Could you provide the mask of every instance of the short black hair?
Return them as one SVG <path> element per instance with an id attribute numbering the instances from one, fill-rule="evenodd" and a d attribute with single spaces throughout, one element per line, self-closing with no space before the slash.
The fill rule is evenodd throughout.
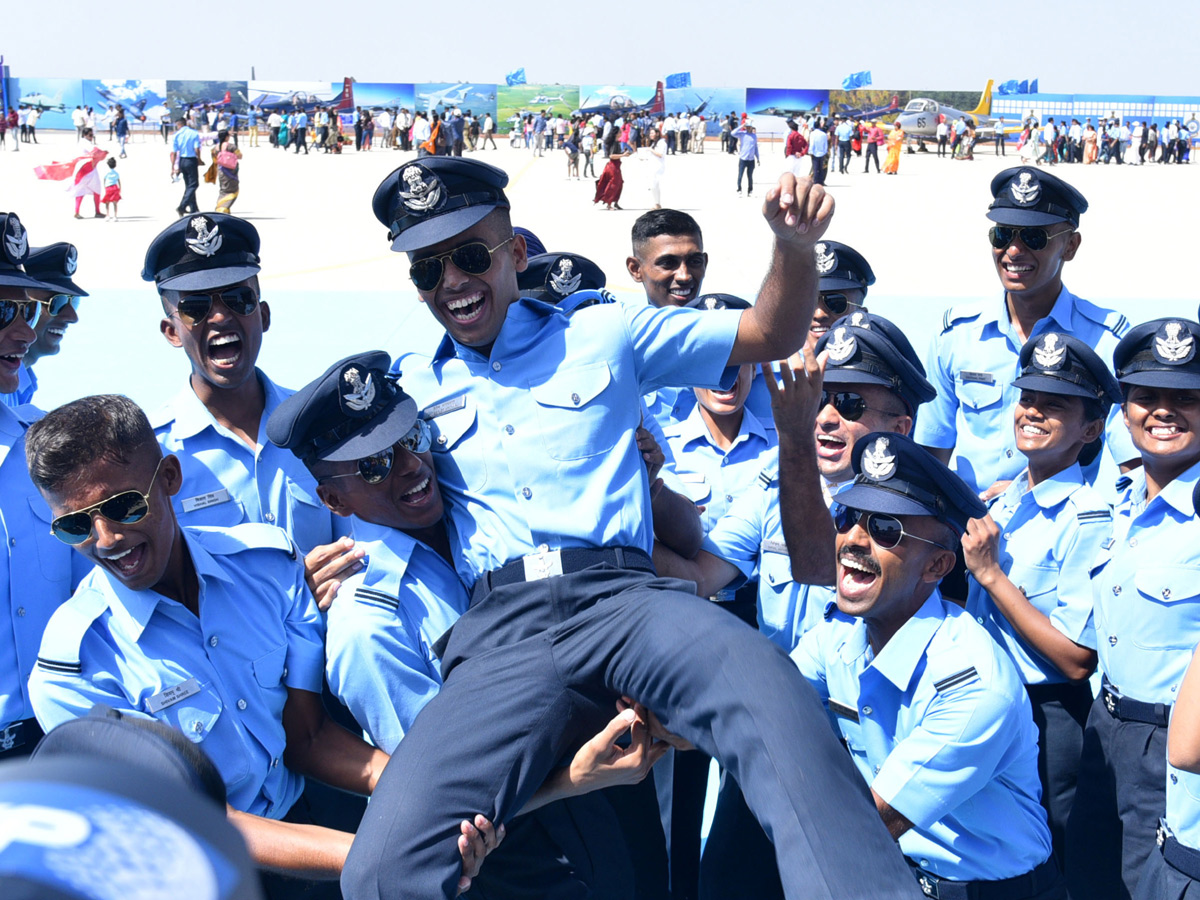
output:
<path id="1" fill-rule="evenodd" d="M 31 480 L 40 489 L 54 494 L 92 464 L 102 460 L 125 465 L 149 446 L 161 457 L 154 432 L 143 410 L 133 401 L 122 395 L 92 395 L 60 406 L 30 426 L 26 436 L 26 460 Z"/>
<path id="2" fill-rule="evenodd" d="M 692 237 L 702 245 L 702 233 L 699 225 L 691 215 L 673 208 L 647 211 L 634 222 L 631 234 L 633 248 L 635 252 L 650 239 L 663 235 Z"/>

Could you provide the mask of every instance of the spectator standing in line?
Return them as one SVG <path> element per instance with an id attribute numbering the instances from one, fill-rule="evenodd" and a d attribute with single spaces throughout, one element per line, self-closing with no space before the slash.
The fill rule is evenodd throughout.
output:
<path id="1" fill-rule="evenodd" d="M 803 176 L 800 170 L 802 158 L 808 153 L 808 140 L 800 133 L 798 123 L 790 118 L 787 123 L 789 128 L 789 132 L 785 141 L 785 168 L 798 178 Z"/>
<path id="2" fill-rule="evenodd" d="M 464 129 L 465 125 L 463 115 L 460 109 L 454 108 L 450 116 L 449 126 L 450 136 L 450 155 L 460 157 L 463 155 L 464 147 Z"/>
<path id="3" fill-rule="evenodd" d="M 267 120 L 268 135 L 270 144 L 274 147 L 279 148 L 279 133 L 282 122 L 282 116 L 277 110 L 273 110 L 270 114 Z"/>
<path id="4" fill-rule="evenodd" d="M 759 160 L 758 143 L 756 130 L 752 121 L 747 119 L 733 134 L 738 140 L 738 153 L 739 159 L 737 185 L 737 192 L 740 197 L 742 193 L 742 184 L 743 172 L 747 177 L 747 186 L 746 197 L 753 196 L 753 172 L 756 164 Z"/>
<path id="5" fill-rule="evenodd" d="M 83 111 L 81 106 L 77 105 L 72 113 L 72 121 L 77 133 L 77 143 L 82 140 L 82 129 L 86 120 L 86 116 Z"/>
<path id="6" fill-rule="evenodd" d="M 942 157 L 947 156 L 947 146 L 950 127 L 943 116 L 939 116 L 939 120 L 936 128 L 937 144 L 937 156 Z"/>
<path id="7" fill-rule="evenodd" d="M 27 122 L 28 133 L 27 142 L 37 144 L 36 133 L 36 126 L 41 114 L 41 110 L 36 107 L 34 107 L 29 110 Z"/>
<path id="8" fill-rule="evenodd" d="M 120 158 L 126 158 L 126 144 L 129 132 L 129 124 L 124 111 L 123 107 L 118 107 L 116 117 L 113 124 L 113 128 L 119 148 L 119 154 Z"/>
<path id="9" fill-rule="evenodd" d="M 308 115 L 303 108 L 299 108 L 294 114 L 293 119 L 293 134 L 294 152 L 297 156 L 302 146 L 307 156 L 309 152 L 307 137 L 308 121 Z"/>

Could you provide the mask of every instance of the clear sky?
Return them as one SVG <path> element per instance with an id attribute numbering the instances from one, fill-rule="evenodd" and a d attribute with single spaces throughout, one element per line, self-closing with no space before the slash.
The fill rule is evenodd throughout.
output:
<path id="1" fill-rule="evenodd" d="M 252 0 L 242 3 L 183 3 L 143 0 L 102 3 L 63 0 L 50 4 L 13 0 L 5 4 L 0 48 L 15 77 L 244 79 L 255 66 L 257 78 L 338 81 L 348 75 L 362 81 L 502 81 L 506 72 L 524 65 L 530 82 L 646 84 L 672 72 L 691 71 L 694 85 L 835 88 L 849 72 L 871 69 L 875 88 L 979 90 L 987 80 L 1038 78 L 1044 92 L 1200 95 L 1200 3 L 1134 5 L 1123 0 L 912 3 L 853 0 L 818 3 L 772 0 L 643 0 L 635 3 L 601 4 L 575 0 L 384 2 L 380 0 Z"/>

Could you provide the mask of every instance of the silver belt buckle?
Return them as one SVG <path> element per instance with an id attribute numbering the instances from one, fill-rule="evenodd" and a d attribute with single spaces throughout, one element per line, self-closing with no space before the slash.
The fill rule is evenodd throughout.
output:
<path id="1" fill-rule="evenodd" d="M 563 574 L 561 555 L 561 550 L 550 550 L 547 544 L 541 544 L 535 553 L 527 555 L 522 559 L 526 581 L 542 580 L 554 576 Z"/>
<path id="2" fill-rule="evenodd" d="M 0 730 L 0 752 L 6 752 L 24 745 L 24 722 L 16 722 Z"/>

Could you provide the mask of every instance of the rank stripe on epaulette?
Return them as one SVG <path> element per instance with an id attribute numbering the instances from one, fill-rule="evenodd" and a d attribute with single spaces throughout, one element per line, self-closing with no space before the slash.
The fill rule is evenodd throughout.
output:
<path id="1" fill-rule="evenodd" d="M 941 691 L 956 686 L 969 680 L 977 676 L 977 670 L 974 666 L 934 683 L 935 691 Z"/>
<path id="2" fill-rule="evenodd" d="M 1077 513 L 1077 519 L 1082 522 L 1089 521 L 1112 521 L 1112 513 L 1107 510 L 1097 510 L 1095 511 L 1088 511 Z"/>
<path id="3" fill-rule="evenodd" d="M 859 715 L 857 709 L 854 707 L 831 698 L 828 702 L 830 710 L 837 715 L 851 720 L 855 722 L 859 722 Z"/>
<path id="4" fill-rule="evenodd" d="M 776 471 L 774 467 L 768 467 L 759 472 L 758 480 L 762 485 L 764 489 L 770 488 L 776 477 Z"/>
<path id="5" fill-rule="evenodd" d="M 77 662 L 73 663 L 63 661 L 49 660 L 38 656 L 37 661 L 37 665 L 44 670 L 49 671 L 70 674 L 80 674 L 82 670 L 81 663 Z"/>
<path id="6" fill-rule="evenodd" d="M 354 596 L 367 601 L 381 603 L 389 606 L 393 608 L 397 608 L 399 604 L 399 599 L 384 592 L 364 587 L 361 587 L 355 590 Z"/>

